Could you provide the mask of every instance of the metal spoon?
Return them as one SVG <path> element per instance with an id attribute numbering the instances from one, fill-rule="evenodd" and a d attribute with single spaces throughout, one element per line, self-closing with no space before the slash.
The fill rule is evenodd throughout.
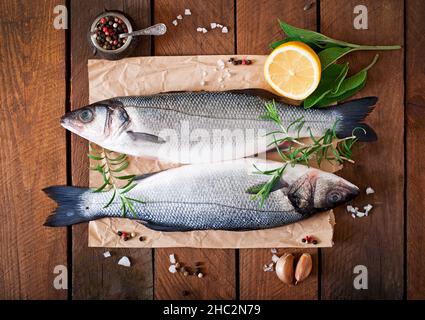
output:
<path id="1" fill-rule="evenodd" d="M 166 33 L 167 29 L 166 25 L 162 23 L 159 23 L 154 25 L 147 28 L 128 33 L 123 33 L 119 35 L 119 38 L 122 38 L 132 36 L 151 35 L 155 36 L 162 35 Z"/>

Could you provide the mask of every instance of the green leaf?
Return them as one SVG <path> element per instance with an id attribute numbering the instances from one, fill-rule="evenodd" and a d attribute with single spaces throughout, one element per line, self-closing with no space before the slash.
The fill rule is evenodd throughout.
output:
<path id="1" fill-rule="evenodd" d="M 121 172 L 126 169 L 129 165 L 129 162 L 126 162 L 124 163 L 117 169 L 110 170 L 113 172 L 117 173 Z"/>
<path id="2" fill-rule="evenodd" d="M 106 208 L 110 206 L 115 198 L 116 194 L 116 191 L 115 188 L 112 196 L 108 203 L 102 208 Z"/>
<path id="3" fill-rule="evenodd" d="M 130 184 L 124 188 L 123 189 L 120 193 L 120 194 L 124 194 L 127 193 L 135 187 L 138 185 L 135 183 L 131 184 Z"/>
<path id="4" fill-rule="evenodd" d="M 348 72 L 348 63 L 343 64 L 345 65 L 333 64 L 322 73 L 322 77 L 318 87 L 310 96 L 305 99 L 304 104 L 304 108 L 310 108 L 318 104 L 320 100 L 321 100 L 334 89 L 340 87 L 341 83 L 345 78 Z"/>
<path id="5" fill-rule="evenodd" d="M 323 99 L 319 102 L 317 106 L 320 107 L 326 107 L 331 105 L 335 103 L 335 102 L 339 102 L 344 100 L 354 95 L 364 88 L 366 84 L 366 77 L 363 82 L 357 87 L 342 94 L 342 95 L 330 97 L 329 98 L 327 97 Z"/>
<path id="6" fill-rule="evenodd" d="M 105 188 L 109 183 L 110 182 L 105 182 L 105 183 L 100 186 L 100 187 L 93 191 L 95 193 L 97 193 L 103 191 Z"/>
<path id="7" fill-rule="evenodd" d="M 89 158 L 95 160 L 99 161 L 104 159 L 104 157 L 98 156 L 88 153 L 89 154 L 87 154 Z"/>
<path id="8" fill-rule="evenodd" d="M 134 178 L 130 178 L 132 179 L 128 179 L 130 180 L 122 187 L 119 189 L 126 189 L 132 182 L 133 184 Z"/>
<path id="9" fill-rule="evenodd" d="M 246 191 L 246 193 L 251 194 L 258 194 L 261 190 L 262 189 L 265 187 L 266 183 L 262 183 L 249 187 Z"/>
<path id="10" fill-rule="evenodd" d="M 367 79 L 367 71 L 377 62 L 379 55 L 375 55 L 375 56 L 371 63 L 366 67 L 360 71 L 356 74 L 344 80 L 341 84 L 341 85 L 336 92 L 333 92 L 326 97 L 329 98 L 342 97 L 345 93 L 353 90 L 360 87 L 362 88 L 364 85 Z"/>
<path id="11" fill-rule="evenodd" d="M 318 53 L 319 58 L 321 63 L 322 72 L 325 70 L 339 59 L 345 55 L 353 51 L 358 50 L 357 48 L 343 47 L 333 47 L 325 49 L 324 50 Z"/>
<path id="12" fill-rule="evenodd" d="M 127 175 L 123 176 L 114 176 L 114 178 L 121 180 L 125 180 L 134 179 L 135 177 L 135 175 Z"/>
<path id="13" fill-rule="evenodd" d="M 147 203 L 146 202 L 141 200 L 129 197 L 126 197 L 128 200 L 136 202 L 143 204 Z"/>
<path id="14" fill-rule="evenodd" d="M 305 29 L 298 28 L 290 25 L 280 20 L 279 21 L 280 27 L 285 33 L 288 37 L 301 39 L 301 41 L 307 44 L 311 43 L 320 48 L 324 49 L 337 46 L 340 47 L 345 47 L 356 48 L 359 50 L 394 50 L 402 48 L 398 45 L 382 46 L 375 46 L 361 45 L 349 43 L 344 41 L 336 40 L 317 32 Z"/>

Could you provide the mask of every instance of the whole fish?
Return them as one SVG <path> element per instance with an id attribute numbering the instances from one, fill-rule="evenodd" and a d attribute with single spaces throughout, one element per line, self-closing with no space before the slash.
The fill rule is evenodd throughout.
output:
<path id="1" fill-rule="evenodd" d="M 302 165 L 289 166 L 271 192 L 261 208 L 258 200 L 253 200 L 252 195 L 254 189 L 268 181 L 269 175 L 254 173 L 254 162 L 257 168 L 271 170 L 283 164 L 272 161 L 261 161 L 250 159 L 237 160 L 210 164 L 193 164 L 163 171 L 137 180 L 137 186 L 125 194 L 130 198 L 139 199 L 145 203 L 134 202 L 135 214 L 127 213 L 128 218 L 140 220 L 149 228 L 162 231 L 181 231 L 214 229 L 242 231 L 277 227 L 307 218 L 318 212 L 331 209 L 354 198 L 359 192 L 358 187 L 338 176 Z M 87 188 L 56 186 L 43 190 L 59 204 L 55 212 L 47 218 L 45 226 L 65 226 L 106 217 L 122 217 L 120 198 L 117 196 L 109 207 L 104 208 L 111 198 L 112 191 L 96 193 Z"/>
<path id="2" fill-rule="evenodd" d="M 275 101 L 281 119 L 285 127 L 300 118 L 306 123 L 299 133 L 300 137 L 310 137 L 310 132 L 317 137 L 336 124 L 336 131 L 339 138 L 351 136 L 354 128 L 364 128 L 355 132 L 360 141 L 371 141 L 376 139 L 376 135 L 372 129 L 361 121 L 371 112 L 377 100 L 376 96 L 347 102 L 337 106 L 324 109 L 307 109 L 287 105 L 280 101 L 281 97 L 276 96 L 268 91 L 257 89 L 218 92 L 181 92 L 165 93 L 148 96 L 119 97 L 94 103 L 75 111 L 68 113 L 62 117 L 61 122 L 65 128 L 109 150 L 136 156 L 143 156 L 178 163 L 208 163 L 242 158 L 263 152 L 273 147 L 273 136 L 265 134 L 279 129 L 274 122 L 261 118 L 266 113 L 265 104 Z M 288 132 L 293 135 L 298 135 L 296 125 Z M 281 138 L 282 134 L 275 137 Z"/>

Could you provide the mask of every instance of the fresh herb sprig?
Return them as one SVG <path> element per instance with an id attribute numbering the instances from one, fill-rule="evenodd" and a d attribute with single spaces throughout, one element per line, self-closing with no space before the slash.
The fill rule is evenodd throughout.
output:
<path id="1" fill-rule="evenodd" d="M 91 144 L 90 145 L 90 151 L 88 155 L 89 158 L 97 162 L 95 166 L 90 168 L 92 170 L 98 172 L 102 177 L 103 182 L 101 186 L 92 191 L 96 193 L 114 190 L 110 199 L 103 208 L 109 207 L 113 202 L 116 197 L 119 197 L 121 204 L 121 210 L 123 217 L 126 217 L 128 212 L 131 212 L 133 216 L 137 216 L 135 211 L 134 202 L 143 203 L 143 201 L 129 197 L 127 193 L 137 185 L 135 181 L 135 175 L 123 175 L 122 173 L 129 165 L 128 156 L 125 154 L 118 154 L 103 148 L 98 148 Z"/>
<path id="2" fill-rule="evenodd" d="M 355 163 L 352 159 L 352 148 L 357 140 L 354 130 L 351 136 L 342 139 L 338 138 L 336 132 L 337 122 L 320 137 L 315 138 L 309 126 L 306 129 L 312 141 L 307 143 L 300 140 L 300 131 L 305 128 L 305 122 L 302 117 L 292 122 L 286 127 L 283 124 L 274 102 L 270 102 L 266 104 L 266 114 L 261 118 L 275 122 L 278 130 L 268 133 L 268 135 L 273 135 L 273 141 L 270 145 L 274 145 L 283 163 L 281 167 L 269 170 L 262 170 L 254 165 L 257 172 L 271 177 L 269 181 L 251 190 L 250 193 L 254 193 L 253 200 L 261 199 L 259 205 L 261 208 L 273 188 L 278 182 L 289 165 L 294 166 L 297 164 L 303 164 L 309 166 L 311 160 L 315 160 L 319 167 L 323 160 L 340 163 L 346 162 Z M 282 151 L 278 145 L 287 144 L 288 146 L 286 150 Z M 295 136 L 291 135 L 290 132 L 296 132 Z M 283 138 L 277 138 L 278 133 Z M 357 130 L 364 130 L 361 127 Z"/>
<path id="3" fill-rule="evenodd" d="M 355 94 L 365 86 L 367 78 L 367 71 L 377 62 L 378 56 L 377 54 L 370 65 L 351 77 L 347 78 L 348 70 L 348 64 L 336 64 L 339 59 L 348 54 L 355 51 L 372 50 L 396 50 L 402 48 L 399 45 L 379 46 L 360 45 L 334 39 L 317 32 L 292 26 L 284 22 L 279 20 L 280 27 L 286 35 L 285 39 L 275 42 L 270 45 L 273 49 L 284 43 L 291 41 L 300 41 L 310 46 L 318 54 L 321 64 L 322 73 L 320 82 L 318 87 L 310 96 L 306 98 L 303 104 L 305 108 L 318 107 L 326 107 L 336 102 L 341 101 Z"/>

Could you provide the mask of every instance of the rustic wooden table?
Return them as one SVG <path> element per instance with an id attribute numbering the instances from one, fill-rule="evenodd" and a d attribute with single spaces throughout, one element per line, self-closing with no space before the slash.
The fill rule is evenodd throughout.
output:
<path id="1" fill-rule="evenodd" d="M 424 212 L 425 148 L 421 138 L 425 131 L 425 2 L 420 0 L 362 0 L 368 11 L 368 30 L 356 30 L 353 26 L 353 9 L 359 1 L 318 0 L 307 10 L 303 9 L 308 0 L 220 0 L 214 1 L 168 0 L 66 0 L 70 20 L 68 30 L 57 30 L 53 27 L 54 7 L 65 2 L 60 0 L 30 1 L 0 0 L 1 67 L 0 74 L 0 299 L 296 299 L 380 299 L 425 298 Z M 139 28 L 163 21 L 171 28 L 166 36 L 140 42 L 133 55 L 238 54 L 265 54 L 269 52 L 268 44 L 281 36 L 277 22 L 277 17 L 297 26 L 318 30 L 331 36 L 353 42 L 377 44 L 402 44 L 405 49 L 382 54 L 378 63 L 370 73 L 368 84 L 360 95 L 379 95 L 379 106 L 369 119 L 381 139 L 375 143 L 363 144 L 355 150 L 356 165 L 346 167 L 341 174 L 362 187 L 372 185 L 376 191 L 373 202 L 377 206 L 369 218 L 354 220 L 340 208 L 336 212 L 337 222 L 334 248 L 310 251 L 314 258 L 314 274 L 303 284 L 290 288 L 277 281 L 274 274 L 262 272 L 262 265 L 270 259 L 270 250 L 130 249 L 114 250 L 115 254 L 131 256 L 134 264 L 130 270 L 105 261 L 101 253 L 105 250 L 87 247 L 87 225 L 78 225 L 68 229 L 49 229 L 41 226 L 54 205 L 40 190 L 48 185 L 61 184 L 88 186 L 87 141 L 67 133 L 60 127 L 58 119 L 65 111 L 75 109 L 88 103 L 87 59 L 94 58 L 86 40 L 87 29 L 93 18 L 105 9 L 120 9 L 131 15 Z M 168 271 L 168 255 L 173 251 L 183 261 L 204 261 L 207 275 L 203 280 L 173 276 Z M 356 290 L 353 286 L 353 267 L 364 264 L 368 271 L 368 290 Z M 214 32 L 204 34 L 196 33 L 195 28 L 213 21 L 229 26 L 230 33 L 225 36 Z M 68 290 L 56 289 L 53 283 L 61 265 L 68 267 Z M 355 70 L 368 63 L 374 53 L 362 53 L 349 56 Z M 183 21 L 179 27 L 173 27 L 170 22 L 187 7 L 192 10 L 192 17 Z M 361 195 L 359 203 L 371 200 Z"/>

